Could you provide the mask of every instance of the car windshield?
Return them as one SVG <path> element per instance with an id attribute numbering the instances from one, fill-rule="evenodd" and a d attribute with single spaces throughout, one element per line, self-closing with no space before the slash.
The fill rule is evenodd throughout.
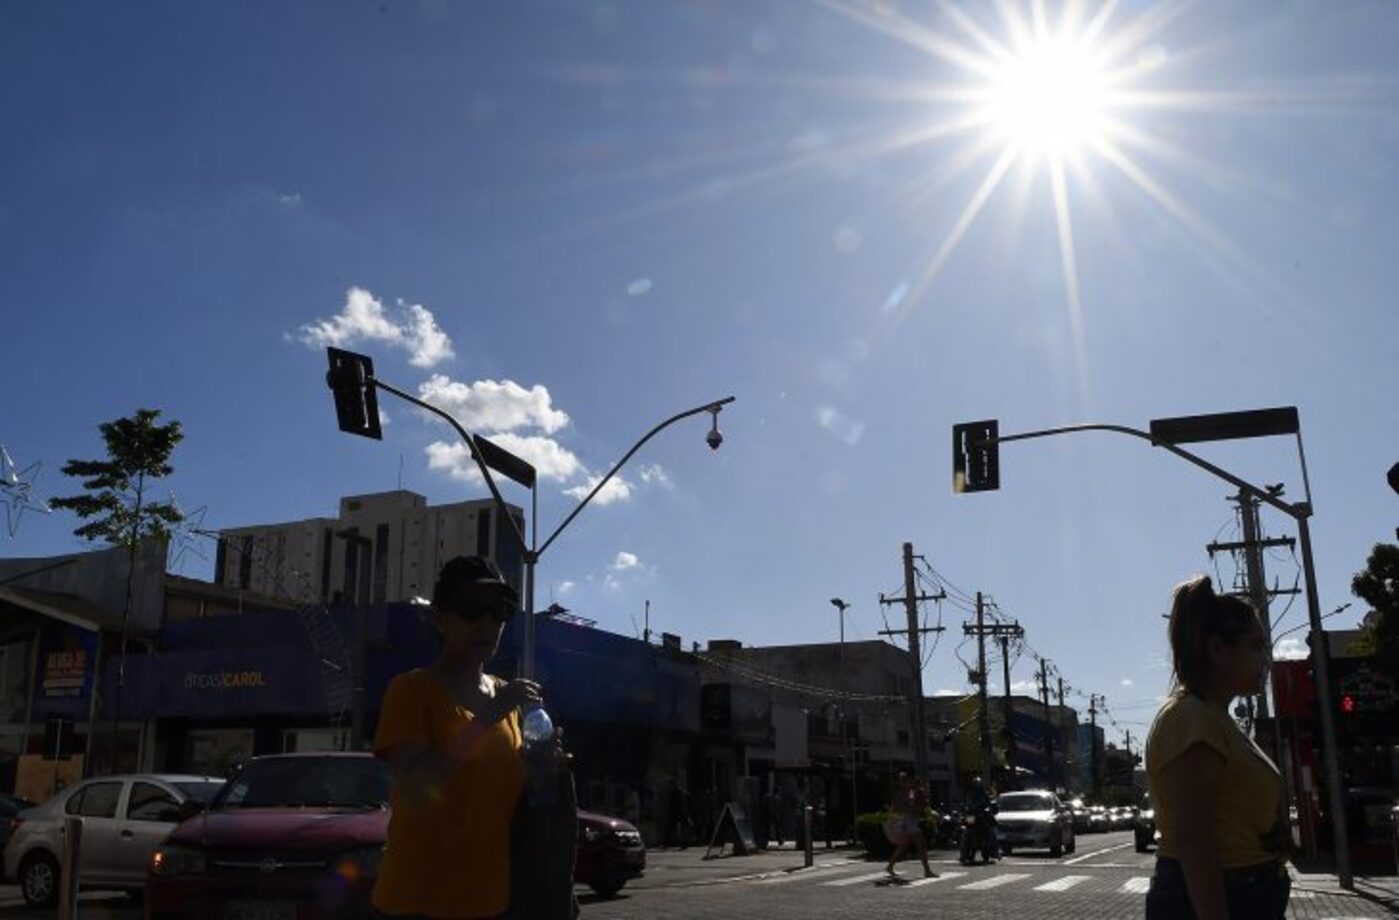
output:
<path id="1" fill-rule="evenodd" d="M 296 807 L 382 807 L 388 804 L 390 782 L 387 768 L 378 760 L 365 757 L 287 757 L 253 761 L 228 783 L 212 805 L 217 808 Z"/>
<path id="2" fill-rule="evenodd" d="M 221 780 L 208 780 L 206 781 L 180 781 L 173 784 L 186 798 L 203 803 L 209 803 L 223 787 L 225 783 Z"/>
<path id="3" fill-rule="evenodd" d="M 1048 796 L 1028 794 L 1007 794 L 999 797 L 997 803 L 1001 811 L 1041 811 L 1052 810 L 1053 806 L 1052 800 Z"/>

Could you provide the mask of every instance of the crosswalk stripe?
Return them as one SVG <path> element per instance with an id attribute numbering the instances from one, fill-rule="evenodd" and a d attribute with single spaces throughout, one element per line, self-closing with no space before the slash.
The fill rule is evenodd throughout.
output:
<path id="1" fill-rule="evenodd" d="M 965 876 L 968 873 L 960 872 L 944 872 L 937 876 L 920 878 L 909 882 L 905 887 L 913 888 L 944 881 L 949 881 L 953 879 Z"/>
<path id="2" fill-rule="evenodd" d="M 826 886 L 837 887 L 847 886 L 882 878 L 886 878 L 890 876 L 885 870 L 871 873 L 838 879 L 820 883 Z"/>
<path id="3" fill-rule="evenodd" d="M 1072 875 L 1063 877 L 1042 885 L 1036 887 L 1032 890 L 1038 891 L 1059 892 L 1065 891 L 1093 877 L 1089 876 L 1076 876 Z"/>
<path id="4" fill-rule="evenodd" d="M 1117 893 L 1126 894 L 1143 894 L 1147 892 L 1150 884 L 1150 877 L 1135 877 L 1130 879 L 1119 888 Z"/>
<path id="5" fill-rule="evenodd" d="M 855 861 L 843 861 L 824 864 L 818 864 L 813 868 L 796 870 L 789 873 L 768 878 L 758 880 L 753 884 L 766 885 L 774 885 L 806 880 L 812 881 L 836 875 L 853 865 Z"/>
<path id="6" fill-rule="evenodd" d="M 985 890 L 998 887 L 1028 878 L 1029 874 L 1010 873 L 991 877 L 980 881 L 960 886 L 957 890 Z"/>

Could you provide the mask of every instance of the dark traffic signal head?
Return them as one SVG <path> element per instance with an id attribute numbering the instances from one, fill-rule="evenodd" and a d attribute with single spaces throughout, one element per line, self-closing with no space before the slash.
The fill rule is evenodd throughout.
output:
<path id="1" fill-rule="evenodd" d="M 382 439 L 372 361 L 368 356 L 331 347 L 327 349 L 329 365 L 327 382 L 333 393 L 340 431 L 378 440 Z"/>

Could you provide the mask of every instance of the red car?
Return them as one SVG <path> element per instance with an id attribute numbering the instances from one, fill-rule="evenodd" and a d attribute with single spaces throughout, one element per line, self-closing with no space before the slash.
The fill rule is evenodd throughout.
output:
<path id="1" fill-rule="evenodd" d="M 187 819 L 156 849 L 148 874 L 145 896 L 146 920 L 314 920 L 371 915 L 369 900 L 387 834 L 390 779 L 386 765 L 367 753 L 280 754 L 255 758 L 224 786 L 205 811 Z M 645 849 L 637 829 L 625 821 L 579 811 L 575 880 L 609 896 L 645 871 Z"/>
<path id="2" fill-rule="evenodd" d="M 574 877 L 576 883 L 587 885 L 600 895 L 611 896 L 621 890 L 628 880 L 642 877 L 646 862 L 646 851 L 639 831 L 626 821 L 584 811 L 578 811 L 578 843 L 576 853 Z"/>
<path id="3" fill-rule="evenodd" d="M 148 874 L 145 901 L 146 920 L 316 920 L 370 915 L 369 899 L 387 831 L 390 780 L 386 767 L 371 755 L 355 753 L 270 755 L 253 759 L 215 797 L 206 811 L 182 822 L 156 850 Z"/>

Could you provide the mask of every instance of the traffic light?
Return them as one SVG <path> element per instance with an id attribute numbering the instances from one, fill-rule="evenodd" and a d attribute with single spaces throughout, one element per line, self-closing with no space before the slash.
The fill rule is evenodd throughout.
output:
<path id="1" fill-rule="evenodd" d="M 999 465 L 998 420 L 986 420 L 976 422 L 953 425 L 953 493 L 999 490 Z"/>
<path id="2" fill-rule="evenodd" d="M 333 393 L 340 431 L 378 440 L 382 438 L 372 360 L 367 356 L 329 347 L 327 351 L 329 366 L 327 382 Z"/>

